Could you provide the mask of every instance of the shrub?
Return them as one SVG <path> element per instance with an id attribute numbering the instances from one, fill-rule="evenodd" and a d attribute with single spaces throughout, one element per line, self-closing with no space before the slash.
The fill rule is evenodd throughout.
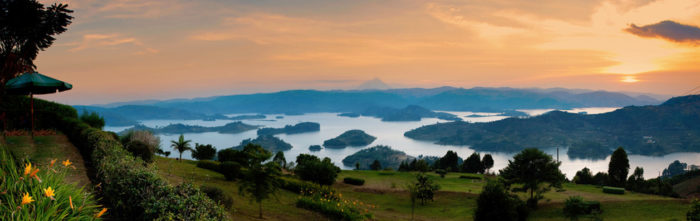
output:
<path id="1" fill-rule="evenodd" d="M 477 199 L 477 207 L 475 211 L 474 218 L 475 221 L 490 220 L 517 221 L 526 220 L 529 212 L 523 201 L 513 194 L 509 194 L 507 190 L 502 183 L 496 182 L 490 182 L 484 186 L 483 190 L 479 195 Z"/>
<path id="2" fill-rule="evenodd" d="M 690 209 L 687 213 L 686 216 L 688 221 L 700 221 L 700 200 L 696 199 L 694 199 L 691 204 L 691 208 Z"/>
<path id="3" fill-rule="evenodd" d="M 299 176 L 303 180 L 311 181 L 320 185 L 331 185 L 334 183 L 337 176 L 340 171 L 340 168 L 336 166 L 331 162 L 330 158 L 325 158 L 322 160 L 315 156 L 306 154 L 302 154 L 297 157 L 296 162 L 297 164 L 294 170 L 295 174 Z"/>
<path id="4" fill-rule="evenodd" d="M 241 177 L 242 173 L 241 172 L 241 166 L 240 164 L 236 162 L 227 161 L 222 163 L 219 166 L 219 172 L 223 174 L 226 180 L 234 180 Z"/>
<path id="5" fill-rule="evenodd" d="M 171 186 L 157 174 L 153 167 L 146 167 L 140 158 L 136 158 L 123 148 L 121 144 L 106 132 L 93 128 L 74 117 L 62 117 L 59 125 L 61 130 L 81 152 L 84 158 L 89 160 L 95 170 L 93 183 L 101 183 L 104 202 L 110 206 L 115 218 L 129 220 L 175 219 L 180 220 L 219 220 L 227 218 L 224 210 L 200 191 L 187 183 L 176 186 Z"/>
<path id="6" fill-rule="evenodd" d="M 564 215 L 572 220 L 577 220 L 581 216 L 590 214 L 595 213 L 597 214 L 601 212 L 600 206 L 600 202 L 596 201 L 584 201 L 583 197 L 577 196 L 571 196 L 565 201 L 565 205 L 563 209 Z"/>
<path id="7" fill-rule="evenodd" d="M 88 113 L 87 111 L 84 111 L 80 117 L 80 120 L 84 122 L 92 127 L 98 129 L 102 129 L 105 125 L 105 119 L 95 112 Z"/>
<path id="8" fill-rule="evenodd" d="M 331 192 L 327 193 L 323 192 L 316 192 L 310 193 L 301 194 L 305 196 L 300 198 L 296 202 L 296 207 L 318 212 L 334 220 L 345 220 L 349 221 L 362 220 L 367 220 L 372 219 L 372 214 L 367 212 L 369 208 L 374 208 L 374 205 L 367 204 L 356 201 L 343 200 L 342 195 L 336 192 Z"/>
<path id="9" fill-rule="evenodd" d="M 460 175 L 460 177 L 458 178 L 465 179 L 479 180 L 483 179 L 481 177 L 474 175 Z"/>
<path id="10" fill-rule="evenodd" d="M 280 178 L 280 188 L 283 189 L 290 191 L 297 194 L 309 191 L 319 192 L 323 191 L 316 185 L 311 184 L 313 183 L 287 178 Z"/>
<path id="11" fill-rule="evenodd" d="M 345 177 L 343 180 L 344 183 L 353 185 L 362 186 L 365 182 L 365 180 L 363 179 L 349 177 Z"/>
<path id="12" fill-rule="evenodd" d="M 220 163 L 219 163 L 215 161 L 207 160 L 201 160 L 197 162 L 197 167 L 210 170 L 217 172 L 221 171 L 220 170 Z"/>
<path id="13" fill-rule="evenodd" d="M 125 147 L 128 151 L 132 153 L 135 157 L 139 157 L 144 161 L 148 163 L 152 162 L 155 155 L 155 150 L 151 149 L 152 147 L 145 143 L 141 141 L 137 140 L 133 140 L 126 144 Z"/>
<path id="14" fill-rule="evenodd" d="M 2 174 L 2 179 L 0 182 L 0 188 L 3 192 L 0 197 L 0 220 L 92 220 L 100 209 L 93 195 L 74 185 L 65 182 L 64 178 L 67 172 L 74 172 L 74 170 L 59 164 L 38 168 L 34 165 L 28 164 L 19 165 L 4 147 L 0 143 L 0 174 Z M 34 176 L 22 173 L 28 165 L 39 170 Z M 33 201 L 25 205 L 21 204 L 22 198 L 26 193 Z M 54 196 L 46 196 L 45 190 L 51 186 Z M 71 200 L 75 206 L 82 206 L 83 209 L 77 210 L 71 209 Z"/>
<path id="15" fill-rule="evenodd" d="M 205 145 L 196 143 L 194 148 L 196 149 L 192 150 L 192 157 L 198 160 L 209 160 L 213 159 L 216 154 L 216 149 L 210 144 Z"/>
<path id="16" fill-rule="evenodd" d="M 214 201 L 222 205 L 227 209 L 231 209 L 233 205 L 233 198 L 230 196 L 225 194 L 222 189 L 218 188 L 219 187 L 207 186 L 201 186 L 200 189 L 203 192 L 210 198 Z"/>
<path id="17" fill-rule="evenodd" d="M 604 193 L 617 194 L 624 194 L 625 192 L 626 191 L 622 188 L 614 187 L 605 186 L 603 187 L 603 191 Z"/>
<path id="18" fill-rule="evenodd" d="M 441 178 L 444 178 L 447 173 L 447 171 L 443 169 L 438 169 L 434 171 L 436 172 L 436 173 L 440 175 Z"/>

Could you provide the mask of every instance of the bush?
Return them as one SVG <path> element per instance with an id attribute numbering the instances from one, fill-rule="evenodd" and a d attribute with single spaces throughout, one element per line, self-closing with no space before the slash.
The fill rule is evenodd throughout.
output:
<path id="1" fill-rule="evenodd" d="M 318 192 L 322 191 L 318 186 L 311 183 L 294 179 L 286 178 L 281 178 L 280 181 L 280 189 L 284 189 L 297 194 L 307 191 L 313 191 Z"/>
<path id="2" fill-rule="evenodd" d="M 241 166 L 240 164 L 236 162 L 227 161 L 222 163 L 219 166 L 219 172 L 223 174 L 226 180 L 230 180 L 228 181 L 234 180 L 241 177 L 242 175 L 241 170 Z"/>
<path id="3" fill-rule="evenodd" d="M 434 171 L 436 172 L 436 173 L 440 175 L 441 178 L 444 178 L 447 173 L 447 171 L 443 169 L 438 169 Z"/>
<path id="4" fill-rule="evenodd" d="M 603 192 L 605 193 L 616 194 L 623 194 L 625 193 L 625 189 L 621 188 L 615 187 L 604 186 L 603 188 Z"/>
<path id="5" fill-rule="evenodd" d="M 196 166 L 200 168 L 207 169 L 212 171 L 219 172 L 220 170 L 220 163 L 215 161 L 207 160 L 201 160 L 199 161 L 198 161 Z"/>
<path id="6" fill-rule="evenodd" d="M 209 160 L 213 159 L 216 154 L 216 149 L 210 144 L 205 145 L 196 143 L 194 151 L 193 149 L 192 152 L 192 157 L 198 160 Z"/>
<path id="7" fill-rule="evenodd" d="M 479 180 L 483 179 L 479 176 L 473 175 L 459 175 L 461 176 L 458 178 L 462 179 L 466 179 Z"/>
<path id="8" fill-rule="evenodd" d="M 298 199 L 296 203 L 296 207 L 318 212 L 334 220 L 344 220 L 348 221 L 363 220 L 368 220 L 372 219 L 372 214 L 366 212 L 371 206 L 370 204 L 359 203 L 356 201 L 343 200 L 341 195 L 336 192 L 307 192 L 304 196 Z M 365 212 L 362 213 L 363 208 Z"/>
<path id="9" fill-rule="evenodd" d="M 302 154 L 297 157 L 296 162 L 297 164 L 293 172 L 303 180 L 311 181 L 320 185 L 331 185 L 334 183 L 337 176 L 340 171 L 340 168 L 336 166 L 331 162 L 330 158 L 325 158 L 322 160 L 315 156 L 306 154 Z"/>
<path id="10" fill-rule="evenodd" d="M 686 216 L 688 221 L 700 221 L 700 200 L 696 199 L 692 201 L 690 210 L 687 212 Z"/>
<path id="11" fill-rule="evenodd" d="M 522 221 L 526 220 L 529 212 L 523 201 L 513 194 L 509 194 L 507 190 L 502 183 L 496 182 L 489 182 L 484 187 L 482 193 L 480 193 L 477 199 L 477 207 L 475 211 L 474 218 L 475 221 L 489 220 L 518 221 Z"/>
<path id="12" fill-rule="evenodd" d="M 222 189 L 218 188 L 219 187 L 207 186 L 201 186 L 200 189 L 203 192 L 210 198 L 214 201 L 222 205 L 227 209 L 231 209 L 233 205 L 233 199 L 232 197 L 225 194 Z"/>
<path id="13" fill-rule="evenodd" d="M 596 201 L 584 201 L 582 197 L 578 196 L 571 196 L 565 201 L 565 205 L 563 209 L 564 215 L 572 220 L 577 220 L 579 216 L 587 215 L 593 213 L 598 213 L 601 211 L 600 206 L 600 202 Z"/>
<path id="14" fill-rule="evenodd" d="M 153 167 L 146 167 L 141 159 L 133 156 L 116 140 L 108 133 L 91 127 L 75 117 L 62 116 L 59 126 L 61 130 L 81 152 L 84 159 L 91 164 L 95 171 L 92 183 L 101 183 L 103 199 L 109 206 L 114 218 L 129 220 L 144 220 L 165 219 L 188 220 L 219 220 L 227 218 L 223 209 L 205 195 L 198 189 L 187 183 L 176 186 L 171 186 L 161 177 L 157 173 Z"/>
<path id="15" fill-rule="evenodd" d="M 125 147 L 128 151 L 132 153 L 135 157 L 139 157 L 144 161 L 148 163 L 152 162 L 155 155 L 155 150 L 152 149 L 152 147 L 145 143 L 141 141 L 137 140 L 133 140 L 126 144 Z"/>
<path id="16" fill-rule="evenodd" d="M 88 113 L 87 111 L 84 111 L 80 117 L 80 120 L 84 122 L 92 127 L 98 129 L 102 129 L 105 125 L 105 119 L 95 112 Z"/>
<path id="17" fill-rule="evenodd" d="M 344 183 L 352 185 L 362 186 L 365 182 L 365 180 L 363 179 L 349 177 L 345 177 L 343 180 Z"/>

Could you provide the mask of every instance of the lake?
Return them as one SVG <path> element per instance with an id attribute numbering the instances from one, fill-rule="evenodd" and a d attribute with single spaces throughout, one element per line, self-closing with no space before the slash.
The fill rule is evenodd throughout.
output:
<path id="1" fill-rule="evenodd" d="M 403 136 L 404 132 L 423 126 L 447 121 L 434 118 L 425 118 L 421 121 L 407 122 L 384 122 L 377 118 L 369 117 L 350 118 L 337 116 L 338 113 L 314 113 L 301 115 L 266 115 L 267 119 L 247 120 L 242 120 L 245 124 L 258 125 L 266 127 L 282 127 L 303 122 L 318 122 L 321 126 L 321 131 L 289 135 L 281 134 L 275 136 L 293 145 L 292 149 L 284 152 L 287 161 L 295 161 L 297 154 L 308 153 L 321 157 L 329 157 L 335 164 L 344 169 L 353 169 L 342 165 L 342 159 L 362 149 L 378 145 L 387 145 L 394 149 L 403 151 L 412 156 L 424 155 L 429 156 L 442 156 L 449 150 L 455 151 L 460 157 L 465 158 L 475 152 L 467 146 L 438 145 L 430 142 L 413 140 Z M 675 160 L 691 164 L 700 164 L 700 153 L 674 153 L 660 157 L 654 157 L 635 155 L 629 155 L 630 165 L 630 175 L 636 166 L 644 167 L 645 178 L 657 177 L 662 170 Z M 324 141 L 335 137 L 350 129 L 359 129 L 378 138 L 371 144 L 364 147 L 350 147 L 342 149 L 328 149 L 324 148 L 320 151 L 312 152 L 307 148 L 311 145 L 321 145 Z M 185 139 L 192 140 L 192 143 L 211 144 L 218 149 L 223 149 L 238 145 L 242 140 L 256 137 L 256 129 L 236 134 L 221 134 L 217 132 L 199 133 L 184 133 Z M 566 149 L 559 148 L 559 159 L 562 163 L 560 169 L 571 179 L 579 169 L 587 167 L 594 173 L 601 171 L 607 172 L 609 157 L 604 160 L 571 159 L 566 154 Z M 210 127 L 215 126 L 221 126 L 234 121 L 228 120 L 205 121 L 201 120 L 147 120 L 140 123 L 149 127 L 161 127 L 177 123 Z M 468 122 L 489 122 L 507 118 L 493 113 L 451 112 Z M 491 153 L 495 161 L 493 171 L 504 168 L 513 154 L 481 152 L 482 157 L 485 153 Z M 170 146 L 170 140 L 177 140 L 179 134 L 159 134 L 161 141 L 161 148 L 166 151 L 172 151 L 171 157 L 179 156 Z M 618 108 L 580 108 L 566 111 L 576 113 L 585 112 L 589 114 L 605 113 Z M 544 113 L 550 110 L 520 110 L 534 116 Z M 130 127 L 108 127 L 104 130 L 119 132 Z M 542 149 L 556 159 L 556 148 Z M 192 159 L 190 151 L 183 153 L 183 158 Z M 481 117 L 466 117 L 473 114 L 481 115 Z M 231 114 L 233 116 L 242 114 Z"/>

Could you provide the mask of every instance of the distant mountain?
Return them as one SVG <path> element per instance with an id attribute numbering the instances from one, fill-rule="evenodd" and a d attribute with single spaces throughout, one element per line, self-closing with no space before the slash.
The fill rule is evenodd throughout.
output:
<path id="1" fill-rule="evenodd" d="M 75 106 L 79 109 L 94 110 L 106 117 L 107 125 L 132 125 L 136 121 L 150 119 L 227 119 L 220 114 L 242 113 L 281 114 L 292 115 L 323 112 L 358 113 L 377 107 L 398 109 L 411 105 L 416 105 L 429 110 L 491 112 L 504 112 L 519 109 L 563 109 L 589 107 L 619 107 L 633 105 L 641 105 L 660 104 L 659 100 L 646 96 L 633 97 L 622 93 L 615 92 L 557 89 L 482 88 L 478 87 L 469 89 L 449 87 L 441 87 L 432 89 L 414 88 L 378 90 L 326 91 L 308 90 L 294 90 L 266 93 L 222 96 L 188 99 L 177 99 L 154 102 L 145 100 L 151 105 L 127 105 L 105 108 L 113 104 L 98 106 Z"/>
<path id="2" fill-rule="evenodd" d="M 357 87 L 357 90 L 386 90 L 391 88 L 390 86 L 378 78 L 374 78 L 374 79 L 364 82 Z"/>
<path id="3" fill-rule="evenodd" d="M 576 114 L 558 111 L 553 111 L 539 116 L 527 118 L 510 118 L 488 123 L 451 122 L 431 125 L 422 127 L 406 132 L 405 136 L 413 139 L 434 141 L 439 144 L 454 145 L 470 145 L 474 150 L 483 151 L 515 152 L 527 147 L 565 147 L 580 143 L 587 143 L 592 147 L 603 150 L 609 150 L 622 145 L 629 153 L 644 155 L 663 155 L 676 152 L 700 152 L 700 95 L 673 98 L 660 105 L 652 106 L 630 106 L 608 113 L 592 115 Z M 576 157 L 585 157 L 586 151 L 575 145 L 577 149 L 573 152 L 582 155 Z"/>

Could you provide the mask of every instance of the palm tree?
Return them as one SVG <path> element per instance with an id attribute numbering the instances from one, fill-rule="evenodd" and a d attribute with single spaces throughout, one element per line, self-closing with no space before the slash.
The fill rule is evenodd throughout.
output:
<path id="1" fill-rule="evenodd" d="M 179 160 L 183 159 L 182 158 L 182 153 L 188 150 L 192 150 L 191 146 L 190 145 L 191 140 L 186 140 L 185 141 L 183 133 L 179 137 L 179 138 L 176 142 L 175 140 L 171 140 L 171 147 L 172 147 L 180 153 Z"/>

